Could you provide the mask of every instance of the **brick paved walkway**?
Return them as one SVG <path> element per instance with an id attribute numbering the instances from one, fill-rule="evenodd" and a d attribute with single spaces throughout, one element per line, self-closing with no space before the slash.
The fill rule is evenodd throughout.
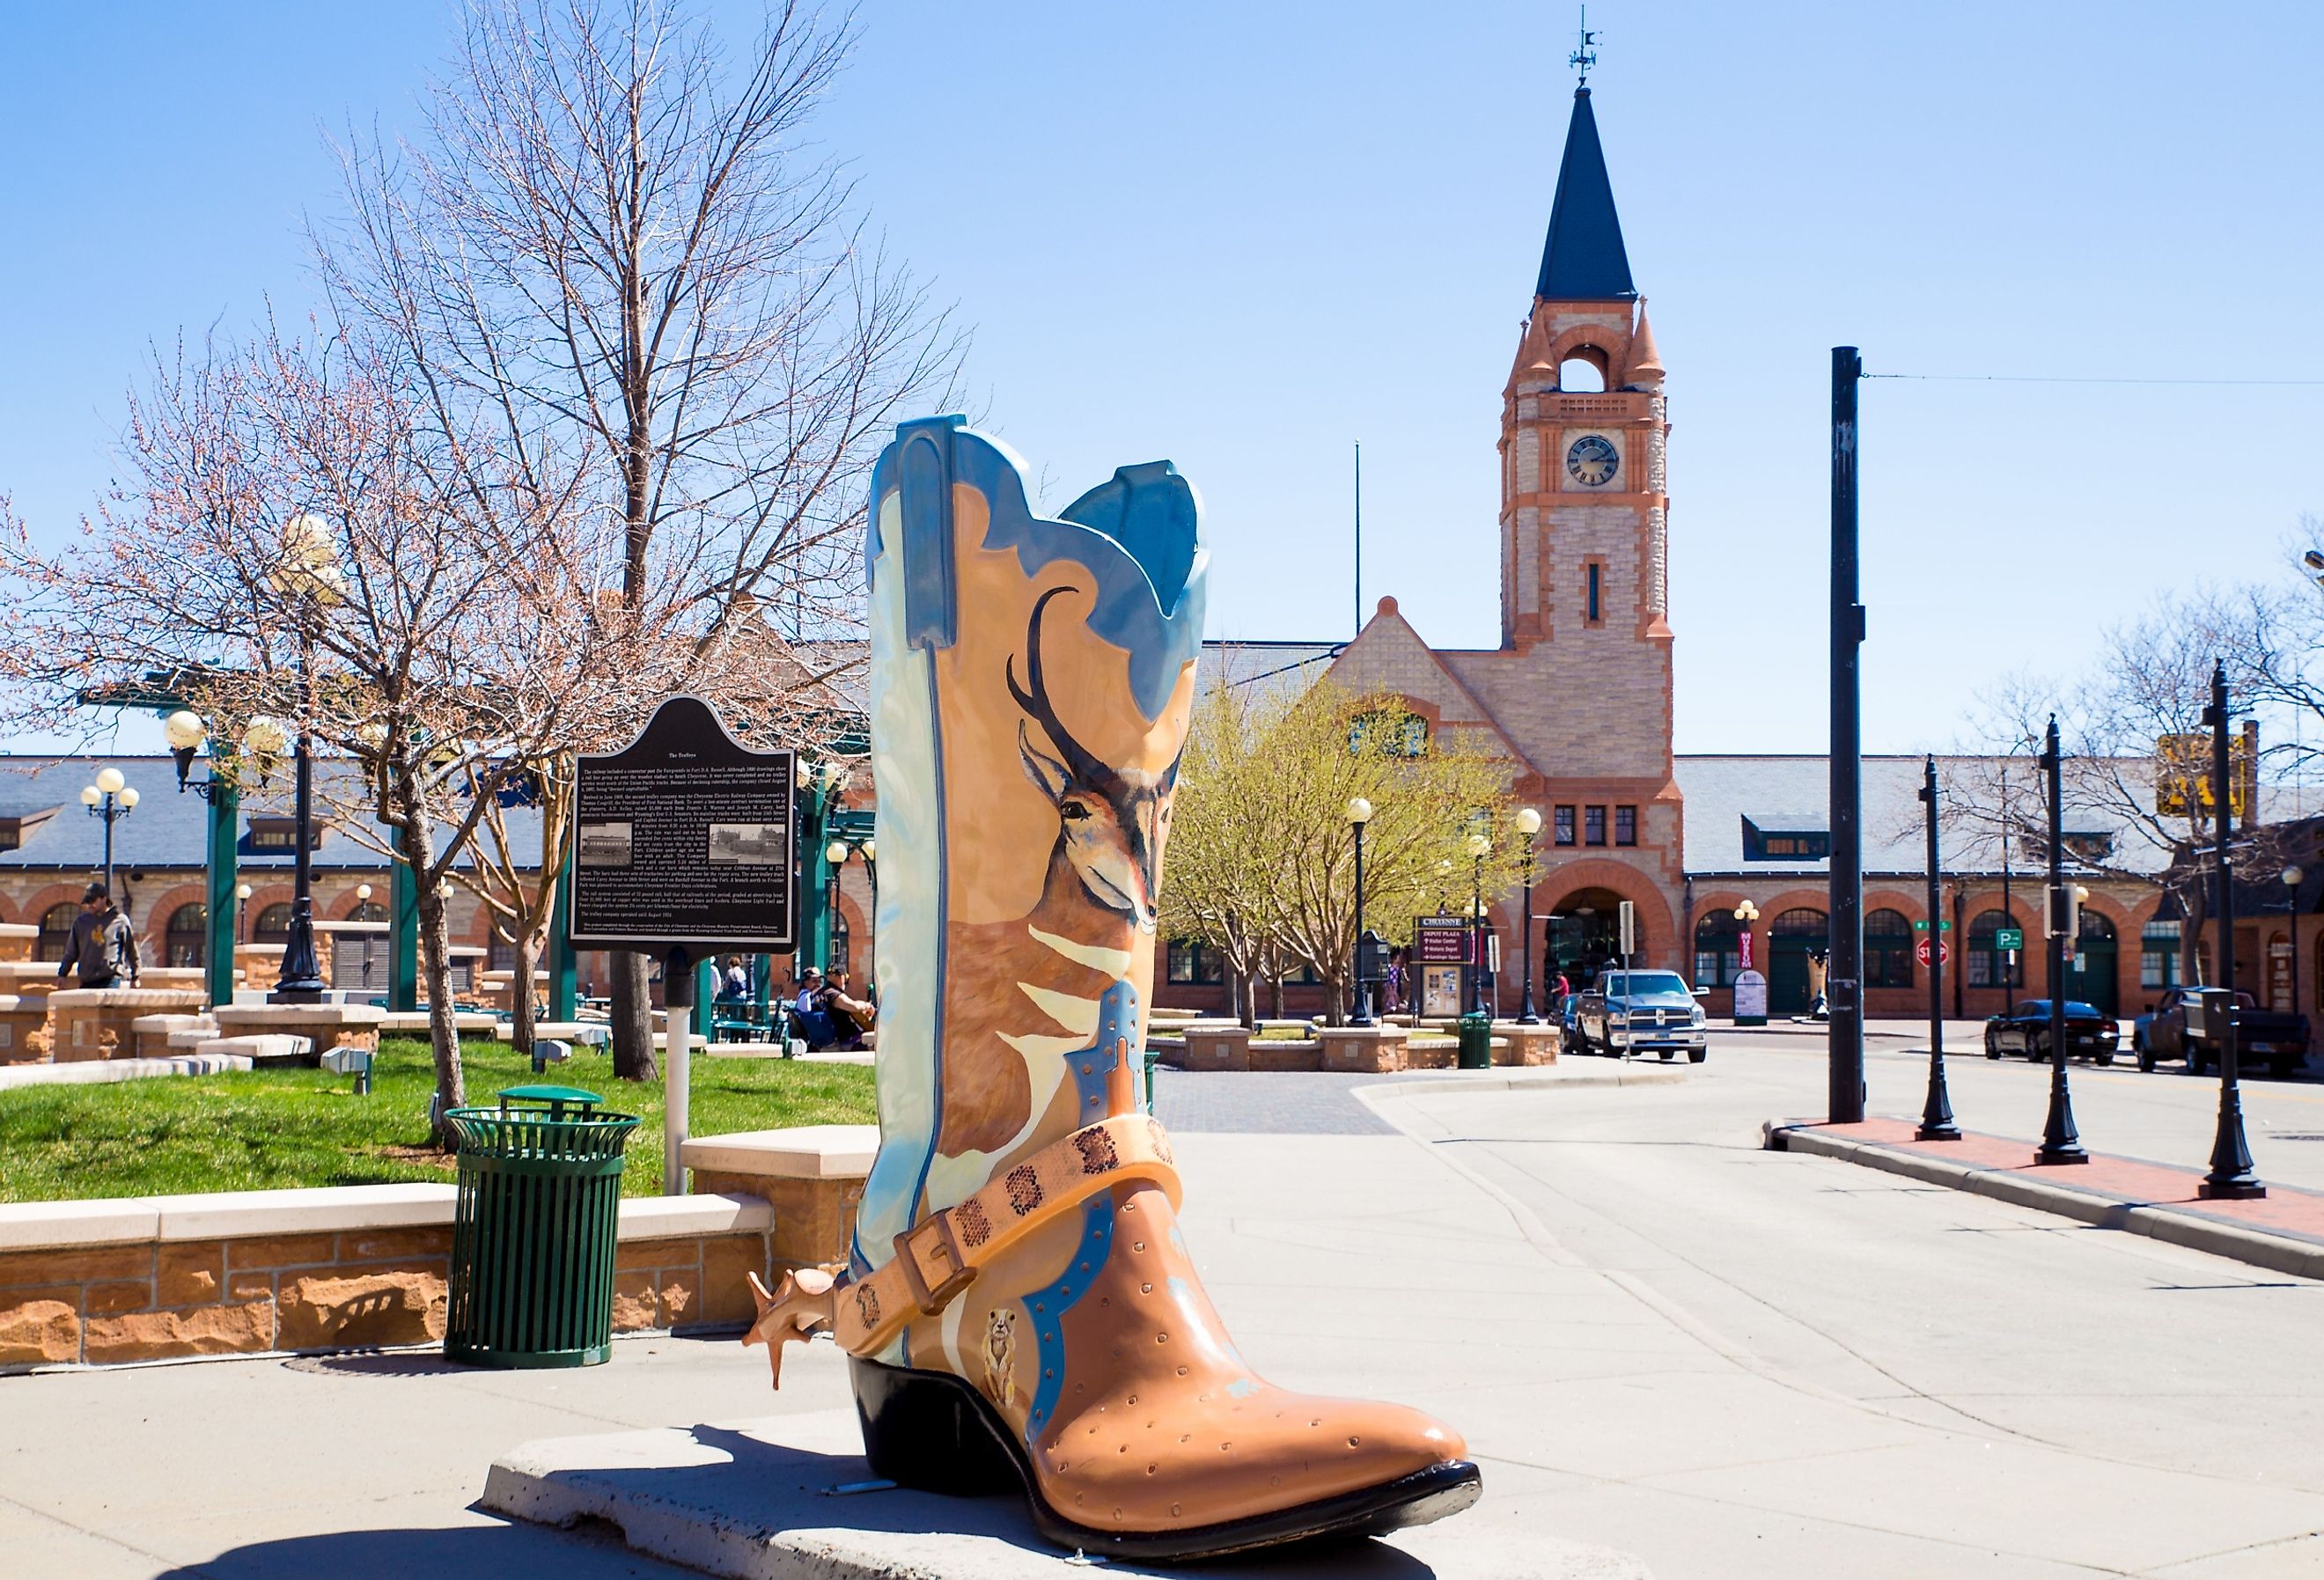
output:
<path id="1" fill-rule="evenodd" d="M 1876 1117 L 1854 1125 L 1815 1125 L 1820 1132 L 1969 1167 L 2007 1171 L 2058 1187 L 2107 1197 L 2123 1204 L 2158 1206 L 2268 1233 L 2324 1243 L 2324 1194 L 2271 1183 L 2265 1198 L 2245 1201 L 2202 1200 L 2197 1188 L 2204 1171 L 2137 1160 L 2093 1153 L 2086 1165 L 2046 1166 L 2034 1164 L 2034 1141 L 1969 1133 L 1956 1142 L 1914 1141 L 1913 1123 Z"/>

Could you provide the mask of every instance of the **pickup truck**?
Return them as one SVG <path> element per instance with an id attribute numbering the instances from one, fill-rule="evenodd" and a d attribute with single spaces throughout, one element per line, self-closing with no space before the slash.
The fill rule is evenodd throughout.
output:
<path id="1" fill-rule="evenodd" d="M 1706 1018 L 1683 978 L 1669 971 L 1614 970 L 1601 973 L 1595 984 L 1576 996 L 1569 1019 L 1570 1037 L 1578 1051 L 1607 1053 L 1620 1057 L 1652 1051 L 1666 1061 L 1683 1050 L 1692 1063 L 1703 1063 L 1707 1057 Z"/>
<path id="2" fill-rule="evenodd" d="M 2218 1064 L 2221 1048 L 2218 1032 L 2207 1025 L 2199 986 L 2168 988 L 2153 1010 L 2138 1017 L 2134 1027 L 2134 1048 L 2140 1069 L 2151 1072 L 2162 1059 L 2184 1059 L 2188 1073 L 2200 1075 Z M 2234 994 L 2233 1021 L 2238 1037 L 2238 1064 L 2247 1068 L 2264 1063 L 2272 1075 L 2282 1076 L 2296 1073 L 2304 1063 L 2309 1030 L 2305 1016 L 2258 1009 L 2252 994 L 2240 991 Z"/>

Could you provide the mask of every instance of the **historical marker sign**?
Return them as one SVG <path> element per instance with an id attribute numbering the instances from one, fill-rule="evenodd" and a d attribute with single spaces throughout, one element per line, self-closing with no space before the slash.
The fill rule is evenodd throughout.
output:
<path id="1" fill-rule="evenodd" d="M 1764 974 L 1747 968 L 1738 975 L 1733 985 L 1733 1020 L 1738 1025 L 1762 1025 L 1766 1023 L 1768 984 Z"/>
<path id="2" fill-rule="evenodd" d="M 1445 964 L 1464 966 L 1473 964 L 1474 923 L 1470 918 L 1430 914 L 1416 919 L 1414 957 L 1421 965 Z"/>
<path id="3" fill-rule="evenodd" d="M 573 880 L 571 941 L 574 947 L 657 950 L 678 947 L 781 954 L 795 947 L 793 852 L 796 753 L 750 750 L 731 739 L 707 702 L 682 694 L 665 700 L 632 744 L 617 753 L 581 755 L 576 765 L 576 830 Z"/>

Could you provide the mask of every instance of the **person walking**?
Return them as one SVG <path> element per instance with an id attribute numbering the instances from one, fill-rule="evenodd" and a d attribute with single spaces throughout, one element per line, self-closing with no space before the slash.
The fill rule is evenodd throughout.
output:
<path id="1" fill-rule="evenodd" d="M 141 974 L 141 962 L 134 929 L 101 883 L 90 883 L 85 891 L 57 975 L 60 980 L 74 975 L 82 988 L 111 988 L 124 983 L 134 987 Z"/>

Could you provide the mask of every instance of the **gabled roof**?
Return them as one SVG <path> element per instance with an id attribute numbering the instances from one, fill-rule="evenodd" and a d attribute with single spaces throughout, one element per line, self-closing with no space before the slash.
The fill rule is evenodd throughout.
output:
<path id="1" fill-rule="evenodd" d="M 1536 295 L 1552 300 L 1632 300 L 1636 295 L 1588 88 L 1576 90 Z"/>

